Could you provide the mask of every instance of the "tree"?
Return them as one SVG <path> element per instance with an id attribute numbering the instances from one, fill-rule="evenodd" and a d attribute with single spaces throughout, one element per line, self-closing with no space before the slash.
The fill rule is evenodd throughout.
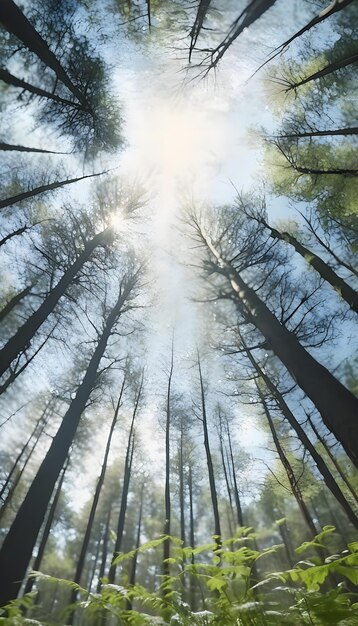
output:
<path id="1" fill-rule="evenodd" d="M 122 489 L 120 507 L 117 525 L 117 531 L 115 544 L 110 567 L 108 574 L 108 579 L 109 583 L 113 583 L 115 579 L 116 569 L 115 559 L 120 554 L 124 530 L 125 521 L 128 497 L 132 466 L 135 443 L 135 432 L 134 430 L 135 422 L 143 390 L 144 376 L 144 372 L 142 371 L 134 402 L 134 406 L 130 426 L 126 451 Z"/>
<path id="2" fill-rule="evenodd" d="M 128 363 L 126 363 L 121 387 L 117 403 L 114 412 L 113 417 L 108 435 L 100 473 L 98 478 L 94 495 L 81 547 L 79 556 L 77 561 L 76 570 L 74 578 L 75 583 L 80 584 L 86 556 L 87 555 L 88 547 L 99 500 L 104 482 L 114 430 L 117 422 L 119 410 L 122 404 L 127 374 L 126 368 L 128 367 Z M 75 604 L 77 597 L 77 590 L 73 588 L 71 599 L 71 604 Z M 69 623 L 73 622 L 74 613 L 72 613 L 69 618 Z"/>
<path id="3" fill-rule="evenodd" d="M 112 240 L 112 227 L 109 226 L 86 243 L 82 251 L 64 273 L 58 283 L 51 290 L 38 309 L 30 316 L 1 350 L 0 355 L 1 360 L 0 375 L 4 374 L 16 357 L 25 351 L 37 331 L 51 313 L 78 273 L 94 252 L 100 246 L 106 246 Z"/>
<path id="4" fill-rule="evenodd" d="M 286 231 L 282 232 L 277 229 L 272 227 L 268 222 L 264 210 L 253 211 L 245 207 L 245 200 L 241 198 L 240 203 L 242 209 L 249 218 L 256 220 L 263 225 L 269 232 L 271 237 L 288 243 L 293 246 L 296 252 L 301 255 L 306 262 L 318 272 L 322 279 L 329 283 L 335 290 L 348 304 L 353 311 L 358 312 L 358 292 L 354 289 L 329 266 L 321 257 L 301 243 L 298 239 Z"/>
<path id="5" fill-rule="evenodd" d="M 135 306 L 133 302 L 141 272 L 141 268 L 137 268 L 121 280 L 118 296 L 114 305 L 107 315 L 102 331 L 98 337 L 96 347 L 88 364 L 86 372 L 68 409 L 45 457 L 32 483 L 0 550 L 0 562 L 2 571 L 6 572 L 6 577 L 3 582 L 0 599 L 0 604 L 4 605 L 17 596 L 22 580 L 25 576 L 27 567 L 39 532 L 57 479 L 65 462 L 69 449 L 73 442 L 81 416 L 86 407 L 90 394 L 100 375 L 99 367 L 106 350 L 108 342 L 122 314 Z"/>
<path id="6" fill-rule="evenodd" d="M 205 449 L 209 480 L 211 498 L 214 520 L 214 530 L 215 540 L 220 547 L 221 541 L 221 529 L 220 518 L 216 488 L 214 470 L 210 446 L 208 429 L 206 405 L 204 383 L 202 375 L 201 363 L 199 351 L 197 353 L 197 361 L 199 377 L 201 404 L 201 415 L 199 419 L 202 423 L 203 428 L 204 444 Z"/>
<path id="7" fill-rule="evenodd" d="M 191 215 L 191 225 L 196 239 L 206 250 L 209 258 L 207 265 L 212 273 L 219 274 L 230 287 L 231 296 L 249 323 L 259 330 L 276 356 L 280 359 L 296 382 L 317 407 L 325 424 L 341 443 L 348 455 L 357 466 L 358 454 L 357 419 L 358 400 L 322 365 L 300 344 L 295 335 L 286 328 L 275 316 L 253 288 L 249 286 L 235 266 L 238 265 L 238 253 L 234 252 L 233 247 L 225 238 L 230 227 L 230 216 L 226 216 L 226 223 L 224 227 L 225 213 L 221 212 L 221 234 L 214 239 L 214 233 L 210 236 L 204 229 L 196 215 Z M 224 257 L 223 249 L 226 242 L 231 248 Z M 246 258 L 246 267 L 250 264 L 250 260 Z"/>

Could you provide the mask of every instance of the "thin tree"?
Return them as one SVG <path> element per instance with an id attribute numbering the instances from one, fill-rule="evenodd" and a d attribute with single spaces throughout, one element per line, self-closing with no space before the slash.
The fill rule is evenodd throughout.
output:
<path id="1" fill-rule="evenodd" d="M 202 374 L 201 364 L 199 351 L 197 351 L 197 361 L 199 376 L 201 403 L 201 417 L 199 418 L 203 425 L 204 445 L 206 454 L 211 498 L 214 520 L 214 530 L 215 540 L 219 546 L 221 543 L 221 528 L 219 511 L 214 471 L 210 446 L 208 429 L 206 405 L 204 385 Z"/>
<path id="2" fill-rule="evenodd" d="M 170 482 L 170 438 L 171 416 L 171 393 L 174 363 L 174 334 L 173 332 L 171 346 L 171 355 L 169 372 L 168 377 L 166 405 L 165 440 L 165 491 L 164 495 L 165 503 L 165 518 L 163 532 L 164 535 L 169 536 L 171 531 L 171 505 Z M 166 539 L 163 544 L 163 574 L 165 577 L 169 577 L 170 571 L 168 560 L 170 557 L 170 540 Z"/>
<path id="3" fill-rule="evenodd" d="M 299 242 L 295 237 L 286 231 L 282 232 L 270 225 L 262 215 L 256 216 L 252 214 L 250 216 L 266 227 L 269 231 L 270 237 L 289 243 L 302 257 L 310 266 L 314 268 L 321 277 L 345 300 L 352 310 L 358 313 L 358 292 L 349 285 L 318 255 Z"/>
<path id="4" fill-rule="evenodd" d="M 213 260 L 210 265 L 212 271 L 224 276 L 230 288 L 232 297 L 240 309 L 245 315 L 247 321 L 255 326 L 265 338 L 272 350 L 285 366 L 298 385 L 314 403 L 327 427 L 341 443 L 351 460 L 358 466 L 358 399 L 342 384 L 302 346 L 295 335 L 291 332 L 280 322 L 254 290 L 245 281 L 239 271 L 235 269 L 233 263 L 223 257 L 217 244 L 215 245 L 210 236 L 205 234 L 196 216 L 192 216 L 191 220 L 196 237 L 204 244 L 210 256 Z"/>
<path id="5" fill-rule="evenodd" d="M 90 178 L 101 176 L 109 172 L 107 171 L 97 173 L 70 179 L 68 179 L 61 181 L 57 181 L 36 187 L 27 191 L 19 193 L 14 196 L 6 198 L 0 201 L 0 209 L 5 208 L 29 198 L 31 198 L 41 194 L 49 191 L 53 191 L 58 188 L 84 180 Z"/>
<path id="6" fill-rule="evenodd" d="M 76 570 L 73 582 L 80 584 L 93 526 L 98 504 L 105 478 L 110 450 L 114 431 L 117 422 L 119 410 L 122 404 L 122 400 L 127 376 L 127 367 L 125 367 L 123 379 L 117 403 L 114 412 L 108 435 L 104 454 L 100 474 L 98 478 L 94 495 L 81 547 L 79 556 L 77 561 Z M 77 601 L 77 590 L 73 588 L 70 603 L 73 604 Z M 74 612 L 72 612 L 68 618 L 68 623 L 71 624 L 73 623 Z"/>
<path id="7" fill-rule="evenodd" d="M 55 484 L 62 469 L 75 436 L 82 414 L 85 409 L 94 386 L 98 383 L 100 362 L 105 354 L 108 342 L 117 325 L 122 313 L 134 307 L 129 301 L 133 298 L 141 270 L 137 270 L 122 279 L 117 300 L 105 320 L 101 334 L 99 334 L 95 349 L 89 362 L 85 374 L 67 411 L 46 455 L 6 536 L 0 551 L 0 567 L 3 574 L 3 580 L 0 595 L 0 606 L 4 605 L 17 596 L 28 566 L 36 540 L 45 516 Z"/>
<path id="8" fill-rule="evenodd" d="M 69 286 L 88 260 L 99 246 L 104 246 L 111 240 L 112 228 L 109 226 L 86 243 L 82 251 L 75 260 L 64 273 L 58 283 L 53 287 L 37 310 L 29 317 L 12 337 L 8 341 L 0 351 L 0 375 L 3 375 L 19 354 L 23 353 L 40 327 L 52 312 L 60 299 L 64 296 Z"/>
<path id="9" fill-rule="evenodd" d="M 142 372 L 138 389 L 136 394 L 130 427 L 128 438 L 125 460 L 124 467 L 124 472 L 122 490 L 120 508 L 116 531 L 116 539 L 110 567 L 108 575 L 108 580 L 110 584 L 114 583 L 116 571 L 116 565 L 115 560 L 121 550 L 124 531 L 130 481 L 135 443 L 135 434 L 134 429 L 136 416 L 138 411 L 143 389 L 144 375 L 143 370 Z"/>
<path id="10" fill-rule="evenodd" d="M 336 482 L 327 465 L 312 443 L 305 431 L 292 412 L 277 387 L 272 381 L 266 372 L 265 373 L 252 354 L 252 352 L 247 346 L 241 332 L 240 339 L 246 354 L 255 371 L 260 377 L 275 400 L 284 417 L 296 433 L 304 448 L 309 452 L 319 471 L 326 485 L 336 499 L 344 510 L 348 518 L 355 527 L 358 528 L 358 518 Z"/>
<path id="11" fill-rule="evenodd" d="M 311 538 L 314 538 L 319 532 L 315 524 L 304 499 L 297 479 L 296 478 L 291 464 L 280 442 L 268 405 L 257 381 L 255 381 L 258 394 L 261 403 L 267 420 L 274 443 L 281 462 L 285 470 L 290 486 L 293 495 L 296 501 L 303 518 L 310 532 Z"/>
<path id="12" fill-rule="evenodd" d="M 36 148 L 19 145 L 5 143 L 0 141 L 0 151 L 14 151 L 34 153 L 56 154 L 61 155 L 66 155 L 71 153 L 65 152 L 61 152 L 48 150 L 40 148 Z"/>

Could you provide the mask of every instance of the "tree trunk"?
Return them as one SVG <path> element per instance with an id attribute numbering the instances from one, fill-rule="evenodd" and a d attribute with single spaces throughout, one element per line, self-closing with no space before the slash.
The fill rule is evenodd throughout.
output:
<path id="1" fill-rule="evenodd" d="M 358 134 L 358 127 L 351 127 L 347 128 L 328 130 L 322 130 L 310 131 L 298 133 L 289 132 L 285 134 L 281 135 L 274 136 L 279 139 L 302 138 L 306 138 L 325 136 L 345 136 L 354 135 Z"/>
<path id="2" fill-rule="evenodd" d="M 236 270 L 228 263 L 223 260 L 210 241 L 206 240 L 207 245 L 221 266 L 220 271 L 224 272 L 231 285 L 235 297 L 246 314 L 248 321 L 254 325 L 266 339 L 273 351 L 286 367 L 297 384 L 307 395 L 315 405 L 320 413 L 325 424 L 340 442 L 353 462 L 358 466 L 358 399 L 347 389 L 299 343 L 295 335 L 284 327 L 251 287 L 247 285 Z"/>
<path id="3" fill-rule="evenodd" d="M 96 235 L 87 243 L 84 249 L 73 264 L 67 269 L 58 283 L 49 293 L 41 305 L 26 321 L 0 351 L 0 376 L 4 374 L 16 357 L 24 351 L 31 341 L 37 331 L 54 309 L 60 299 L 65 293 L 70 284 L 97 247 L 106 243 L 109 237 L 111 230 L 108 228 Z"/>
<path id="4" fill-rule="evenodd" d="M 102 552 L 102 557 L 98 577 L 97 589 L 97 593 L 100 593 L 102 581 L 105 573 L 107 563 L 108 549 L 109 534 L 110 526 L 110 520 L 112 508 L 112 504 L 110 504 L 104 529 L 102 544 L 103 547 Z"/>
<path id="5" fill-rule="evenodd" d="M 60 152 L 42 149 L 40 148 L 35 148 L 18 145 L 8 144 L 0 141 L 0 151 L 18 151 L 22 152 L 41 153 L 51 154 L 64 155 L 70 154 L 72 153 L 64 152 Z"/>
<path id="6" fill-rule="evenodd" d="M 226 466 L 223 443 L 222 434 L 221 432 L 219 436 L 220 444 L 220 452 L 225 481 L 226 486 L 229 499 L 229 510 L 228 517 L 230 528 L 234 517 L 234 513 L 232 497 L 230 485 L 228 476 L 228 472 Z"/>
<path id="7" fill-rule="evenodd" d="M 301 86 L 321 78 L 334 72 L 345 67 L 355 63 L 358 61 L 358 52 L 348 57 L 332 63 L 330 63 L 320 70 L 299 81 L 296 83 L 292 83 L 285 91 L 295 90 Z"/>
<path id="8" fill-rule="evenodd" d="M 232 446 L 231 435 L 229 425 L 227 422 L 227 430 L 229 447 L 230 455 L 231 467 L 233 484 L 234 490 L 233 488 L 237 515 L 237 521 L 240 526 L 244 526 L 244 522 L 238 487 L 236 476 L 235 465 Z"/>
<path id="9" fill-rule="evenodd" d="M 217 495 L 215 481 L 214 470 L 213 466 L 208 433 L 205 397 L 199 352 L 198 353 L 198 365 L 200 384 L 202 411 L 202 418 L 204 440 L 204 444 L 208 469 L 209 481 L 214 520 L 214 530 L 215 540 L 218 545 L 221 545 L 221 529 Z"/>
<path id="10" fill-rule="evenodd" d="M 31 440 L 37 435 L 36 440 L 36 445 L 47 423 L 48 419 L 46 414 L 52 400 L 52 397 L 47 404 L 40 417 L 37 421 L 35 426 L 16 458 L 14 463 L 4 483 L 1 488 L 0 493 L 0 499 L 3 499 L 3 497 L 9 484 L 10 484 L 13 476 L 16 471 L 21 460 L 27 449 L 30 444 Z M 43 423 L 42 428 L 41 425 L 42 421 Z"/>
<path id="11" fill-rule="evenodd" d="M 171 414 L 171 387 L 173 374 L 174 360 L 174 336 L 172 337 L 171 352 L 171 359 L 167 389 L 166 415 L 165 438 L 165 519 L 163 531 L 163 535 L 170 535 L 171 529 L 171 509 L 170 486 L 170 436 Z M 168 539 L 163 542 L 163 576 L 169 577 L 170 573 L 169 563 L 167 561 L 170 557 L 170 540 Z"/>
<path id="12" fill-rule="evenodd" d="M 0 200 L 0 209 L 2 209 L 24 200 L 30 198 L 34 197 L 40 194 L 60 188 L 64 186 L 78 182 L 85 179 L 100 176 L 108 172 L 103 172 L 97 173 L 66 180 L 62 181 L 58 181 L 37 187 L 29 190 L 8 198 Z"/>
<path id="13" fill-rule="evenodd" d="M 108 436 L 104 455 L 100 474 L 97 483 L 88 520 L 77 563 L 75 575 L 73 581 L 78 584 L 80 584 L 91 534 L 99 499 L 105 478 L 113 434 L 118 418 L 118 413 L 122 403 L 122 399 L 126 380 L 126 372 L 125 370 L 119 396 L 113 417 Z M 76 602 L 78 593 L 76 589 L 72 589 L 70 604 L 74 604 Z M 73 624 L 74 612 L 71 612 L 67 619 L 68 624 Z"/>
<path id="14" fill-rule="evenodd" d="M 256 381 L 256 386 L 260 400 L 264 410 L 269 426 L 275 446 L 281 462 L 285 470 L 291 489 L 293 495 L 296 501 L 303 518 L 309 530 L 310 538 L 313 539 L 319 532 L 316 526 L 305 502 L 295 476 L 291 465 L 280 443 L 279 438 L 264 396 L 260 389 L 260 388 Z"/>
<path id="15" fill-rule="evenodd" d="M 293 246 L 294 248 L 310 266 L 314 268 L 323 279 L 330 284 L 333 288 L 347 303 L 351 309 L 358 313 L 358 292 L 351 287 L 328 265 L 323 260 L 323 259 L 300 243 L 296 238 L 287 232 L 281 232 L 269 225 L 265 220 L 261 219 L 261 221 L 270 232 L 270 236 L 274 239 L 278 239 L 287 242 Z"/>
<path id="16" fill-rule="evenodd" d="M 183 547 L 186 545 L 185 519 L 185 505 L 184 482 L 184 478 L 183 455 L 183 425 L 181 424 L 180 442 L 179 455 L 179 489 L 180 511 L 180 535 Z"/>
<path id="17" fill-rule="evenodd" d="M 73 83 L 55 55 L 53 54 L 44 40 L 32 25 L 17 5 L 11 0 L 2 0 L 0 4 L 0 21 L 8 31 L 17 37 L 31 52 L 35 53 L 42 62 L 54 71 L 59 81 L 63 83 L 85 108 L 87 105 L 85 97 L 76 85 Z"/>
<path id="18" fill-rule="evenodd" d="M 129 580 L 129 585 L 134 586 L 136 582 L 136 574 L 138 558 L 138 552 L 140 547 L 141 533 L 142 518 L 143 510 L 144 488 L 144 481 L 141 486 L 140 497 L 140 504 L 138 521 L 137 526 L 136 540 L 135 547 L 135 551 L 134 556 L 132 560 L 131 569 Z M 127 609 L 129 612 L 132 608 L 132 604 L 129 600 L 127 603 Z"/>
<path id="19" fill-rule="evenodd" d="M 32 355 L 28 358 L 24 364 L 18 367 L 21 354 L 13 367 L 10 367 L 10 374 L 3 384 L 0 387 L 0 395 L 4 393 L 6 390 L 17 378 L 30 364 L 41 350 L 50 338 L 56 327 L 58 323 L 56 323 Z"/>
<path id="20" fill-rule="evenodd" d="M 0 606 L 5 605 L 17 596 L 26 572 L 38 534 L 42 525 L 55 484 L 62 469 L 75 436 L 82 414 L 86 407 L 91 392 L 98 379 L 98 367 L 106 349 L 108 340 L 119 317 L 127 295 L 125 290 L 120 292 L 120 296 L 107 318 L 102 334 L 99 339 L 82 381 L 77 390 L 76 394 L 69 407 L 46 455 L 32 483 L 0 550 L 0 568 L 3 573 L 3 579 L 0 594 Z"/>
<path id="21" fill-rule="evenodd" d="M 71 101 L 63 98 L 36 86 L 24 80 L 17 77 L 6 70 L 0 68 L 0 80 L 11 86 L 21 89 L 39 97 L 45 98 L 53 101 L 59 104 L 73 108 L 79 110 L 83 108 L 75 102 L 71 102 Z M 0 6 L 1 9 L 1 3 Z"/>
<path id="22" fill-rule="evenodd" d="M 2 323 L 6 316 L 13 310 L 15 306 L 19 303 L 30 293 L 32 288 L 33 288 L 33 284 L 32 284 L 25 287 L 22 291 L 18 293 L 9 300 L 0 312 L 0 323 Z"/>
<path id="23" fill-rule="evenodd" d="M 44 553 L 47 542 L 50 535 L 50 531 L 53 523 L 56 510 L 59 500 L 66 472 L 69 462 L 69 457 L 67 460 L 62 470 L 51 506 L 48 514 L 43 532 L 36 557 L 32 566 L 32 570 L 36 571 L 40 571 L 40 569 Z M 35 581 L 35 577 L 29 577 L 24 590 L 24 594 L 31 592 Z"/>
<path id="24" fill-rule="evenodd" d="M 189 466 L 188 484 L 189 492 L 189 500 L 190 522 L 190 545 L 193 551 L 195 548 L 195 542 L 194 519 L 193 494 L 193 488 L 192 469 L 190 464 Z M 190 576 L 190 606 L 192 611 L 196 611 L 196 602 L 195 587 L 196 579 L 192 573 Z M 195 558 L 192 552 L 191 559 L 191 565 L 193 566 L 195 563 Z"/>
<path id="25" fill-rule="evenodd" d="M 262 379 L 275 400 L 282 413 L 296 433 L 303 446 L 307 449 L 315 463 L 327 486 L 342 507 L 345 511 L 347 516 L 354 526 L 358 529 L 358 519 L 356 515 L 339 487 L 326 464 L 315 448 L 302 427 L 296 419 L 286 403 L 282 395 L 266 373 L 265 374 L 256 361 L 249 350 L 248 350 L 241 336 L 241 340 L 246 350 L 247 355 L 254 368 Z"/>
<path id="26" fill-rule="evenodd" d="M 136 416 L 138 409 L 143 387 L 143 381 L 144 373 L 142 372 L 140 384 L 135 401 L 128 439 L 125 461 L 123 483 L 120 508 L 117 526 L 117 535 L 112 558 L 111 564 L 108 575 L 108 580 L 110 584 L 114 584 L 116 569 L 116 565 L 114 562 L 121 550 L 123 536 L 124 530 L 128 496 L 134 450 L 134 425 Z"/>
<path id="27" fill-rule="evenodd" d="M 314 433 L 318 440 L 322 445 L 325 451 L 338 473 L 341 478 L 346 485 L 351 494 L 358 505 L 358 495 L 350 482 L 347 477 L 344 473 L 340 465 L 331 451 L 324 438 L 320 435 L 318 430 L 314 424 L 310 416 L 307 414 L 308 421 Z"/>

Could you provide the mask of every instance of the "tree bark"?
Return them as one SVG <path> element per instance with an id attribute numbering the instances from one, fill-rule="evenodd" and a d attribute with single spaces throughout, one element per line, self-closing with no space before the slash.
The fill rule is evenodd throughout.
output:
<path id="1" fill-rule="evenodd" d="M 294 248 L 310 266 L 314 268 L 321 277 L 332 286 L 335 291 L 345 300 L 351 309 L 358 313 L 358 292 L 351 287 L 328 265 L 323 260 L 323 259 L 303 245 L 292 235 L 287 232 L 281 232 L 270 226 L 262 217 L 260 221 L 269 231 L 272 238 L 287 242 L 293 246 Z"/>
<path id="2" fill-rule="evenodd" d="M 55 181 L 51 183 L 34 188 L 11 197 L 0 200 L 0 209 L 5 208 L 29 198 L 31 198 L 46 192 L 55 190 L 64 186 L 78 182 L 82 180 L 99 176 L 100 176 L 108 172 L 101 172 L 92 174 L 62 181 Z"/>
<path id="3" fill-rule="evenodd" d="M 69 407 L 46 455 L 32 483 L 0 550 L 0 568 L 3 573 L 3 579 L 0 594 L 0 606 L 5 605 L 17 596 L 26 572 L 38 534 L 42 525 L 55 484 L 66 460 L 70 448 L 73 442 L 82 414 L 86 407 L 91 392 L 98 379 L 98 367 L 106 349 L 108 340 L 119 317 L 131 285 L 121 291 L 117 301 L 107 318 L 102 334 L 99 338 L 83 379 L 77 390 L 76 394 Z"/>
<path id="4" fill-rule="evenodd" d="M 42 62 L 54 71 L 58 79 L 64 84 L 83 106 L 87 106 L 86 100 L 84 96 L 77 86 L 73 83 L 55 55 L 51 51 L 45 41 L 32 25 L 17 5 L 11 0 L 2 0 L 0 4 L 0 21 L 8 31 L 17 37 L 31 52 L 35 53 Z"/>
<path id="5" fill-rule="evenodd" d="M 267 340 L 272 350 L 285 366 L 297 384 L 313 402 L 320 413 L 324 423 L 342 445 L 354 464 L 358 466 L 358 399 L 346 388 L 300 344 L 295 335 L 284 327 L 251 287 L 250 288 L 235 269 L 221 257 L 210 240 L 206 239 L 206 244 L 218 262 L 220 270 L 230 282 L 235 298 L 238 302 L 239 306 L 243 308 L 249 322 L 255 326 Z"/>
<path id="6" fill-rule="evenodd" d="M 87 243 L 82 252 L 71 266 L 67 270 L 54 288 L 49 293 L 41 305 L 26 321 L 0 351 L 0 376 L 4 374 L 16 357 L 26 349 L 37 331 L 54 309 L 58 302 L 83 266 L 88 260 L 97 247 L 105 244 L 109 237 L 111 230 L 109 226 L 107 229 L 96 235 Z"/>

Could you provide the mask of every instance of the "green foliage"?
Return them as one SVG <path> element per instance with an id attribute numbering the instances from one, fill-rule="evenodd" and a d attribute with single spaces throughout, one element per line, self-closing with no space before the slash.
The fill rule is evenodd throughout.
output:
<path id="1" fill-rule="evenodd" d="M 241 529 L 236 536 L 224 541 L 219 548 L 217 543 L 210 543 L 194 549 L 182 546 L 180 540 L 166 536 L 147 542 L 138 549 L 138 555 L 161 548 L 164 541 L 170 540 L 172 544 L 171 576 L 161 576 L 157 589 L 153 592 L 139 584 L 129 585 L 125 573 L 121 585 L 109 584 L 103 581 L 101 593 L 91 593 L 70 581 L 36 573 L 37 577 L 51 583 L 79 591 L 81 598 L 77 604 L 83 613 L 83 623 L 94 623 L 110 613 L 121 625 L 140 626 L 159 624 L 169 624 L 173 626 L 210 625 L 268 626 L 313 624 L 317 626 L 336 625 L 349 626 L 358 623 L 358 595 L 349 590 L 349 585 L 358 585 L 358 542 L 351 542 L 341 554 L 329 556 L 322 562 L 317 557 L 298 562 L 294 568 L 278 572 L 270 572 L 259 582 L 253 581 L 253 566 L 268 555 L 280 550 L 282 546 L 275 546 L 259 551 L 251 547 L 255 536 L 250 529 Z M 46 624 L 30 617 L 35 594 L 31 593 L 19 600 L 12 602 L 7 608 L 7 615 L 0 618 L 0 626 L 23 626 L 27 624 Z M 326 539 L 336 530 L 331 526 L 327 526 L 310 542 L 306 542 L 297 548 L 296 552 L 300 554 L 318 546 L 324 549 Z M 187 584 L 189 580 L 200 591 L 204 601 L 203 611 L 192 611 L 187 601 Z M 134 557 L 136 550 L 117 557 L 117 564 L 122 565 Z M 328 588 L 328 579 L 333 576 L 337 584 L 332 588 Z M 72 607 L 67 607 L 65 613 L 71 611 Z"/>

